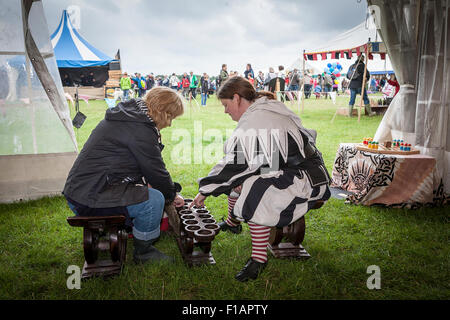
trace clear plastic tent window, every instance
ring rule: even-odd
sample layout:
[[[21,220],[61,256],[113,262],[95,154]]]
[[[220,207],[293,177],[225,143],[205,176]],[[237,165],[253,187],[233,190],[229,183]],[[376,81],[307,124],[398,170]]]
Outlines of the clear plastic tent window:
[[[394,139],[402,139],[413,142],[416,148],[420,149],[422,154],[433,156],[437,161],[433,184],[436,202],[444,202],[446,198],[450,199],[450,50],[450,0],[422,1],[400,0],[396,1],[368,0],[368,4],[377,8],[375,17],[380,27],[380,32],[389,54],[396,75],[401,87],[383,118],[374,137],[377,141],[388,141]]]
[[[62,124],[60,116],[70,122],[70,115],[61,84],[57,67],[41,2],[34,2],[31,8],[28,21],[31,33],[61,96],[65,106],[65,110],[61,110],[59,115],[52,105],[26,53],[24,42],[24,30],[22,12],[22,0],[0,0],[0,5],[2,9],[0,13],[0,147],[0,155],[37,154],[42,154],[68,152],[76,152],[73,128],[71,132]]]
[[[47,25],[41,1],[25,0],[0,0],[0,167],[2,171],[0,178],[0,202],[12,202],[39,198],[43,196],[60,195],[69,171],[77,155],[77,147],[69,110],[64,94],[50,39]]]

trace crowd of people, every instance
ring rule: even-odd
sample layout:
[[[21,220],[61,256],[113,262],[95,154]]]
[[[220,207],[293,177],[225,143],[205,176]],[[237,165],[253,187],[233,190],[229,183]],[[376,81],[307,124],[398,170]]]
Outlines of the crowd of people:
[[[279,65],[276,73],[271,66],[266,74],[260,71],[256,75],[249,62],[241,75],[238,71],[228,71],[226,64],[223,64],[218,76],[211,76],[204,72],[201,76],[193,74],[194,71],[186,72],[179,76],[174,73],[172,75],[156,76],[152,73],[144,76],[140,73],[129,74],[124,72],[120,81],[120,87],[123,91],[123,99],[127,100],[131,98],[140,98],[144,96],[146,92],[154,87],[162,86],[169,87],[174,90],[179,92],[188,100],[195,99],[199,93],[201,96],[201,105],[206,107],[206,102],[210,95],[215,93],[222,83],[228,79],[237,76],[241,76],[248,80],[257,91],[267,91],[274,92],[276,88],[273,80],[280,79],[280,87],[281,91],[298,91],[301,85],[302,78],[298,69],[294,69],[286,73],[283,66]]]
[[[174,72],[170,75],[156,76],[152,73],[145,76],[141,75],[141,73],[134,73],[134,75],[130,75],[126,72],[124,72],[120,80],[120,87],[123,92],[123,100],[126,101],[132,98],[142,98],[146,93],[146,92],[155,87],[167,87],[179,92],[187,99],[195,99],[199,92],[201,95],[201,102],[202,106],[206,106],[206,101],[208,97],[216,91],[216,79],[211,79],[207,73],[203,73],[200,78],[191,71],[189,73],[185,72],[182,76],[177,76]]]
[[[207,100],[211,94],[214,94],[227,79],[237,76],[241,76],[250,82],[256,92],[264,91],[275,92],[297,92],[303,88],[303,95],[307,99],[314,95],[318,99],[323,97],[331,99],[331,92],[350,94],[349,105],[353,105],[357,94],[361,92],[357,90],[362,84],[362,75],[364,68],[364,62],[357,60],[353,66],[358,65],[358,81],[345,77],[338,77],[332,73],[313,74],[312,70],[305,70],[305,74],[296,68],[286,71],[283,65],[279,65],[276,69],[269,67],[266,73],[260,70],[256,73],[249,62],[242,74],[235,70],[228,71],[227,64],[223,64],[217,76],[211,76],[206,73],[195,75],[193,71],[185,72],[181,76],[174,74],[154,77],[153,72],[143,77],[139,72],[129,76],[125,71],[120,81],[120,86],[123,91],[123,101],[132,98],[142,98],[146,92],[154,87],[161,86],[169,87],[174,90],[179,92],[188,100],[196,99],[197,95],[201,95],[201,105],[205,108]],[[393,96],[399,91],[399,85],[393,74],[389,80],[385,75],[377,75],[371,76],[368,70],[366,74],[369,92],[382,92],[386,96]],[[298,99],[297,95],[283,95],[281,99]],[[363,99],[365,104],[369,106],[369,100],[366,90]]]

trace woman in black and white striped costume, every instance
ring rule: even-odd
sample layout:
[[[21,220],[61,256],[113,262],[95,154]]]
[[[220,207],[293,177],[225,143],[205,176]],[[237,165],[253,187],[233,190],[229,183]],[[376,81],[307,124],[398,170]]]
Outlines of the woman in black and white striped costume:
[[[224,147],[225,157],[211,170],[207,177],[199,179],[199,192],[195,198],[192,205],[202,206],[207,196],[228,195],[229,214],[227,220],[220,224],[222,230],[238,233],[242,230],[240,223],[244,221],[248,223],[252,239],[252,255],[242,270],[235,276],[238,281],[254,280],[267,264],[267,247],[271,226],[281,227],[291,224],[300,218],[310,209],[314,207],[316,201],[327,201],[330,196],[329,184],[330,180],[321,155],[315,146],[314,132],[304,128],[299,117],[280,102],[275,100],[272,93],[264,92],[257,92],[247,80],[241,77],[233,77],[223,83],[218,93],[218,97],[232,119],[239,123]]]

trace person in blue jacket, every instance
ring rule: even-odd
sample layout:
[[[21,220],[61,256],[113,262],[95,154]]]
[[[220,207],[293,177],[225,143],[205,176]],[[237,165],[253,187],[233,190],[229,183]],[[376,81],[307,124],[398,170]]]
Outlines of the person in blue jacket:
[[[246,70],[244,72],[244,76],[248,81],[249,77],[249,73],[251,76],[253,80],[255,78],[253,70],[250,63],[249,62],[246,66]]]
[[[140,72],[139,74],[138,72],[135,77],[132,78],[133,82],[134,80],[138,87],[138,97],[140,98],[144,96],[146,92],[147,84],[145,77],[141,76]]]

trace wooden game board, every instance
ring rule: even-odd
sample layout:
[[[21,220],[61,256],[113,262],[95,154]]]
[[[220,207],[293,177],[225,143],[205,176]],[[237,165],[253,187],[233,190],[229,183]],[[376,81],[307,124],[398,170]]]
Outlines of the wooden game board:
[[[395,147],[387,148],[383,145],[379,145],[379,149],[371,149],[369,148],[365,145],[361,143],[357,144],[356,143],[356,148],[359,150],[368,152],[384,154],[408,155],[419,154],[420,154],[420,151],[412,147],[411,146],[411,151],[401,151],[399,147]]]

